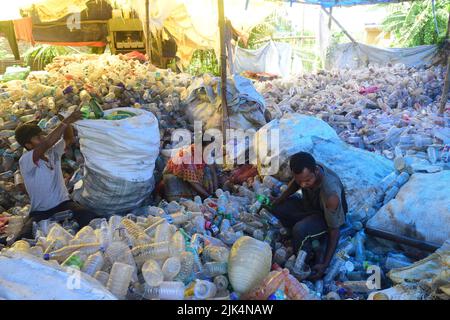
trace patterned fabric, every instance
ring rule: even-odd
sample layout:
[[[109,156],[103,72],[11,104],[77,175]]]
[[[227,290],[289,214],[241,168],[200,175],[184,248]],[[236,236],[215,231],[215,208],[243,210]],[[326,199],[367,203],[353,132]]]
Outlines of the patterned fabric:
[[[202,158],[202,164],[193,164],[194,156],[194,143],[192,145],[181,150],[174,156],[168,161],[165,172],[172,174],[185,181],[203,184],[205,165]]]

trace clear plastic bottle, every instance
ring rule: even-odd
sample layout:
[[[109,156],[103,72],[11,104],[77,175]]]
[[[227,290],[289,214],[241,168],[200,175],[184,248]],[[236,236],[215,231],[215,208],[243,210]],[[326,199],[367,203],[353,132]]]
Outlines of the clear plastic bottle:
[[[287,257],[287,252],[285,248],[284,247],[280,247],[282,248],[277,249],[273,257],[274,262],[281,266],[282,266],[285,264]]]
[[[66,230],[60,225],[58,223],[54,223],[50,229],[49,234],[48,232],[47,239],[48,241],[52,241],[55,239],[60,239],[66,244],[70,243],[68,242],[73,239],[73,236]]]
[[[148,215],[155,216],[159,217],[165,215],[165,211],[161,208],[153,206],[151,206],[147,208],[146,212]]]
[[[107,289],[119,299],[124,299],[128,291],[128,288],[130,284],[134,269],[133,267],[125,263],[115,262],[112,267],[109,278],[107,284]]]
[[[100,250],[101,246],[100,247],[100,243],[92,243],[88,244],[70,245],[69,245],[55,251],[53,251],[49,253],[45,253],[44,255],[44,259],[47,260],[53,259],[59,261],[57,262],[61,262],[67,259],[70,255],[76,251],[79,251],[83,253],[88,255],[96,252]]]
[[[157,226],[156,229],[154,240],[156,243],[169,241],[171,236],[170,229],[170,225],[166,222],[164,223],[162,223]]]
[[[80,251],[74,251],[62,264],[62,266],[75,268],[81,270],[84,264],[87,259],[88,255],[87,254]]]
[[[150,237],[145,233],[143,229],[139,227],[136,223],[131,220],[126,218],[121,221],[122,224],[125,228],[128,233],[132,238],[132,239],[136,241],[137,240],[144,242],[150,242]]]
[[[227,289],[228,288],[229,282],[226,276],[222,275],[217,275],[219,276],[214,277],[214,283],[216,286],[217,287],[217,291],[222,291]]]
[[[303,270],[305,265],[305,261],[307,254],[305,251],[301,250],[299,250],[297,257],[294,264],[294,271],[298,273],[301,273]]]
[[[334,280],[334,279],[339,273],[345,262],[345,260],[340,257],[336,257],[333,262],[329,267],[323,280],[325,284],[326,283],[329,283]]]
[[[183,282],[177,281],[163,281],[159,287],[153,287],[145,286],[144,297],[148,299],[174,300],[183,300],[185,292],[185,286]]]
[[[205,274],[209,277],[214,277],[220,275],[226,274],[228,271],[228,263],[224,262],[208,262],[204,264],[204,270]]]
[[[204,217],[202,216],[197,216],[192,219],[192,221],[196,231],[196,233],[204,234],[205,232],[205,225],[206,221]]]
[[[155,260],[151,259],[150,259],[146,261],[142,267],[142,274],[146,283],[150,286],[158,286],[163,282],[164,278],[163,272],[162,271],[159,265]]]
[[[314,286],[315,290],[316,293],[319,298],[323,295],[324,287],[324,280],[318,280],[316,281]]]
[[[101,270],[104,264],[104,258],[102,253],[100,252],[96,252],[88,257],[83,266],[82,269],[83,272],[91,276],[93,276],[96,272]]]
[[[267,221],[270,225],[278,227],[279,226],[281,226],[279,219],[272,214],[267,210],[264,207],[259,213],[260,216]]]
[[[162,267],[162,271],[164,276],[164,281],[170,281],[174,279],[177,276],[181,269],[181,264],[180,257],[176,256],[172,257],[169,257],[164,263]]]
[[[283,184],[282,182],[271,176],[265,176],[263,179],[263,184],[270,189],[277,193],[281,192],[280,191],[280,189]]]
[[[164,223],[167,223],[165,219],[160,217],[155,221],[147,228],[146,228],[144,232],[150,237],[153,237],[155,234],[158,226]]]
[[[355,255],[356,261],[361,262],[365,260],[365,253],[364,244],[365,236],[363,231],[361,231],[356,234],[354,239],[355,243]]]
[[[108,224],[112,234],[118,229],[120,229],[121,225],[122,217],[120,216],[114,215],[110,217],[109,222]]]
[[[70,240],[69,244],[72,245],[84,243],[96,242],[97,240],[94,230],[89,226],[86,226],[81,229],[78,232],[72,240]]]
[[[397,187],[400,188],[409,180],[410,176],[408,172],[401,172],[396,178],[395,182]]]
[[[383,202],[383,204],[387,204],[390,201],[395,198],[395,197],[399,191],[399,188],[396,186],[394,186],[388,190],[385,195]]]
[[[194,255],[191,251],[186,251],[181,254],[181,269],[175,279],[179,281],[180,281],[184,282],[191,277],[193,273],[194,263]]]
[[[194,295],[196,299],[203,300],[210,298],[212,298],[216,295],[217,291],[217,289],[216,285],[212,282],[204,280],[197,280],[194,287]]]
[[[104,271],[98,271],[94,274],[94,278],[98,281],[104,286],[106,287],[109,279],[110,274]]]
[[[177,256],[181,255],[181,253],[185,251],[185,240],[181,232],[179,231],[178,231],[172,236],[171,241],[171,255]]]
[[[27,242],[23,240],[19,240],[19,241],[14,242],[10,249],[11,251],[20,252],[24,252],[28,253],[30,250],[30,244]]]
[[[150,259],[148,258],[158,259],[162,259],[166,258],[170,256],[170,241],[165,241],[163,242],[159,242],[143,245],[135,246],[131,251],[132,254],[136,259],[141,258]]]
[[[98,240],[103,248],[105,251],[112,241],[112,234],[108,224],[105,220],[101,224],[98,235]]]
[[[226,262],[228,261],[229,253],[230,253],[228,249],[224,247],[210,245],[205,247],[202,253],[203,258],[204,257],[205,261]]]
[[[106,249],[105,254],[105,258],[106,262],[112,265],[116,262],[118,262],[125,263],[130,265],[134,268],[136,268],[135,261],[134,261],[132,253],[129,248],[126,244],[120,241],[115,241],[110,244],[110,246]]]

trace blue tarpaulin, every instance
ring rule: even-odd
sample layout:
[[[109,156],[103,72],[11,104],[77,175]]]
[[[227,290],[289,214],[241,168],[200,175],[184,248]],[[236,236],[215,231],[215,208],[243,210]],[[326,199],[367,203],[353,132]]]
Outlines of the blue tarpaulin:
[[[286,2],[295,3],[317,4],[322,6],[328,8],[336,6],[352,6],[356,5],[377,4],[382,3],[399,2],[403,2],[400,0],[285,0]]]

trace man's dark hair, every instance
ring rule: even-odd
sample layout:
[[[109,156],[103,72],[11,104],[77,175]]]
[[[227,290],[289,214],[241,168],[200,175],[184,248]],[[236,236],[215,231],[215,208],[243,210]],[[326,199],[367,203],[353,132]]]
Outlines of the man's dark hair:
[[[20,125],[15,129],[15,138],[18,143],[23,147],[25,147],[25,144],[29,143],[34,136],[38,136],[39,135],[43,132],[39,126],[35,124],[31,123],[28,123]]]
[[[316,168],[316,162],[312,155],[308,153],[304,152],[300,152],[295,154],[290,158],[290,167],[294,174],[300,174],[306,167],[309,171],[314,172]]]

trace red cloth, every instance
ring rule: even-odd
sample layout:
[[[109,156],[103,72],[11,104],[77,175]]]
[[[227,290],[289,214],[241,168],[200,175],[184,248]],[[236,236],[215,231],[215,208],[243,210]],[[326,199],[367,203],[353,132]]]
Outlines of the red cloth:
[[[99,41],[85,42],[50,42],[40,41],[36,41],[36,43],[43,44],[48,44],[58,46],[82,46],[99,47],[103,47],[107,45],[107,43]]]
[[[378,91],[378,87],[374,86],[372,86],[365,88],[366,87],[361,87],[361,90],[360,88],[359,93],[364,95],[367,94],[374,93]]]
[[[185,181],[203,184],[203,180],[205,165],[202,157],[202,164],[194,164],[194,157],[195,145],[193,144],[190,146],[180,150],[177,154],[168,161],[166,168],[166,172],[172,174]],[[183,159],[188,159],[191,161],[183,161]],[[190,162],[188,163],[182,163],[184,162]]]
[[[131,59],[136,59],[143,63],[143,62],[147,61],[147,59],[145,55],[137,51],[133,51],[126,54],[124,55],[127,57]]]
[[[32,20],[31,16],[26,18],[18,19],[17,20],[13,20],[13,23],[15,31],[16,39],[26,41],[34,45],[35,43],[32,32]]]

